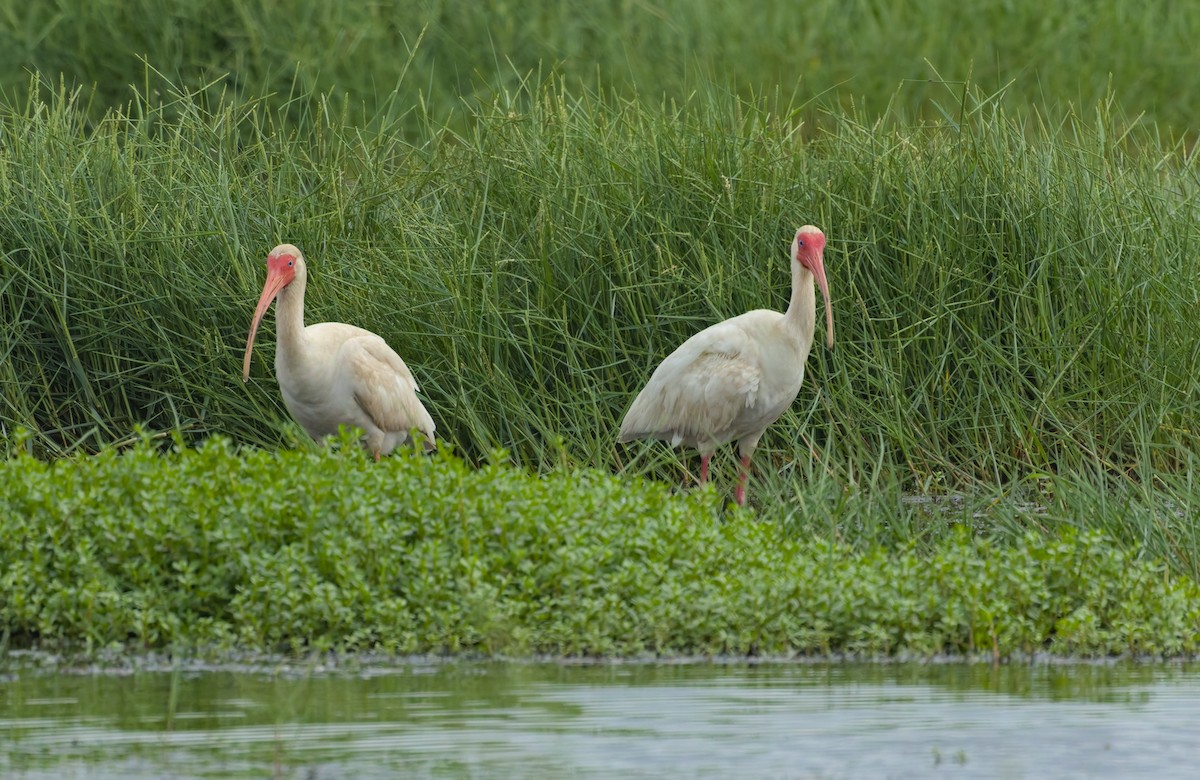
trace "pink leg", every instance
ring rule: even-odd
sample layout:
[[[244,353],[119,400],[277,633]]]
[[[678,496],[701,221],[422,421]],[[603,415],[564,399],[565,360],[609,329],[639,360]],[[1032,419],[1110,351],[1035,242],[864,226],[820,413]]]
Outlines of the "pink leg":
[[[706,483],[708,476],[709,462],[711,458],[711,455],[703,455],[701,458],[701,464],[699,480],[699,484],[702,485]]]
[[[735,501],[739,506],[744,505],[746,492],[746,483],[749,471],[750,461],[750,455],[746,455],[741,458],[741,467],[738,485],[735,492]]]

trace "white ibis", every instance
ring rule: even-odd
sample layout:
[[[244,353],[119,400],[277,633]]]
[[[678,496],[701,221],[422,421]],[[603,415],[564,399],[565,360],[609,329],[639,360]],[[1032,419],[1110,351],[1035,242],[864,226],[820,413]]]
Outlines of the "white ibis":
[[[833,348],[833,320],[823,260],[824,233],[812,225],[798,229],[791,247],[792,293],[786,313],[757,309],[710,326],[688,339],[659,365],[624,417],[618,438],[622,443],[641,438],[660,439],[697,449],[701,455],[700,483],[707,481],[709,462],[717,447],[731,441],[738,441],[742,464],[734,500],[744,505],[746,483],[752,453],[767,427],[789,407],[798,394],[814,335],[816,312],[814,280],[824,295],[828,348]]]
[[[408,439],[414,429],[424,436],[426,450],[435,448],[434,422],[416,395],[419,387],[404,361],[381,337],[369,331],[344,323],[328,322],[305,326],[303,313],[307,266],[298,247],[285,243],[274,248],[267,257],[267,278],[252,320],[244,358],[244,381],[248,381],[252,349],[258,325],[273,300],[277,298],[277,348],[274,366],[285,405],[293,417],[314,440],[337,432],[339,425],[356,426],[365,432],[364,444],[377,460]]]

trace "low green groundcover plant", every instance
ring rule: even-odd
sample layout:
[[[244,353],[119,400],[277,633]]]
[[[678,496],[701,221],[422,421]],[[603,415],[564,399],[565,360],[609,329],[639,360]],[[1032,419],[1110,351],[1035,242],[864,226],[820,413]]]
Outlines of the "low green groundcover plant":
[[[366,650],[404,653],[547,654],[602,656],[702,654],[979,654],[1000,657],[1046,651],[1057,654],[1189,654],[1200,648],[1200,586],[1095,530],[990,536],[962,527],[928,544],[856,544],[824,538],[795,538],[783,524],[728,506],[713,488],[679,492],[663,484],[581,468],[537,474],[509,465],[502,452],[478,469],[445,451],[429,457],[395,456],[375,465],[348,437],[333,446],[275,450],[237,447],[217,436],[193,449],[178,444],[168,452],[145,439],[128,449],[44,462],[14,446],[0,467],[0,631],[11,646],[263,651]]]

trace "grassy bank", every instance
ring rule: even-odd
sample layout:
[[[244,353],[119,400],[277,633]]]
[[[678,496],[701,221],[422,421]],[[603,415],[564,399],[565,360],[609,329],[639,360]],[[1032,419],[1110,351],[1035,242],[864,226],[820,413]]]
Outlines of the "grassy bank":
[[[64,0],[0,14],[0,438],[8,452],[0,501],[0,618],[9,641],[274,649],[295,644],[414,651],[601,653],[1027,652],[1176,653],[1196,651],[1200,421],[1200,230],[1196,158],[1184,136],[1200,77],[1188,64],[1200,9],[1164,2],[1031,3],[809,3],[802,18],[785,4],[607,4],[299,3]],[[750,489],[754,513],[722,513],[735,471],[728,451],[714,462],[715,491],[673,498],[668,492],[694,465],[656,444],[614,445],[618,420],[655,365],[687,336],[721,318],[787,301],[786,248],[795,227],[810,222],[825,229],[837,350],[814,349],[800,398],[762,440]],[[381,333],[412,366],[443,442],[455,455],[364,464],[360,453],[312,449],[284,413],[273,375],[273,317],[266,318],[249,385],[241,383],[240,360],[267,250],[287,240],[309,257],[308,321],[345,320]]]
[[[959,122],[922,126],[835,113],[811,140],[790,113],[698,99],[674,110],[602,101],[548,84],[479,113],[468,136],[430,122],[416,146],[392,133],[364,134],[338,112],[316,111],[299,130],[285,130],[266,108],[204,110],[185,96],[175,101],[173,122],[147,104],[95,126],[66,96],[31,105],[4,120],[5,153],[0,157],[0,304],[0,422],[33,430],[37,450],[51,455],[121,440],[137,425],[274,446],[293,434],[273,379],[270,317],[249,386],[240,381],[239,361],[267,250],[281,240],[297,242],[310,257],[309,321],[346,320],[383,334],[414,368],[442,437],[471,460],[504,446],[518,463],[544,469],[566,462],[680,479],[679,465],[658,447],[613,445],[619,416],[658,361],[688,335],[722,317],[786,301],[785,248],[797,224],[819,223],[830,237],[827,262],[838,334],[837,350],[814,349],[801,398],[764,439],[759,474],[786,475],[752,491],[769,503],[819,473],[859,486],[884,475],[920,492],[1037,479],[1044,474],[1104,473],[1151,483],[1157,473],[1183,473],[1200,445],[1200,319],[1194,158],[1183,153],[1145,154],[1156,140],[1128,128],[1106,108],[1037,125],[970,98]]]
[[[328,450],[242,451],[220,440],[163,455],[150,444],[47,464],[22,454],[0,463],[0,629],[9,645],[73,646],[95,650],[116,644],[178,651],[343,649],[400,652],[607,655],[656,654],[979,654],[987,657],[1036,652],[1083,655],[1195,653],[1200,646],[1200,586],[1094,532],[1017,535],[1005,545],[959,531],[919,548],[915,543],[884,550],[850,527],[855,513],[835,508],[828,519],[856,541],[798,540],[779,525],[722,505],[712,490],[677,496],[656,483],[619,479],[588,469],[557,471],[540,478],[501,464],[473,469],[452,456],[394,457],[376,466],[353,444]],[[856,496],[875,516],[909,514],[897,490]]]
[[[185,0],[61,0],[54,3],[13,4],[0,18],[0,88],[19,98],[25,91],[27,70],[36,68],[50,83],[87,88],[92,117],[130,101],[133,87],[165,93],[164,84],[177,84],[242,101],[267,95],[299,117],[310,95],[326,92],[367,109],[401,112],[420,103],[443,121],[467,105],[516,89],[533,73],[561,75],[573,90],[600,82],[627,97],[683,99],[697,91],[731,92],[746,97],[780,90],[785,101],[804,102],[817,96],[846,107],[853,100],[872,117],[890,108],[910,118],[940,116],[932,99],[941,99],[938,77],[959,83],[971,78],[991,92],[1010,84],[1003,101],[1010,107],[1038,106],[1058,115],[1068,105],[1089,106],[1113,89],[1125,98],[1129,112],[1181,131],[1195,128],[1192,107],[1200,101],[1200,73],[1192,64],[1193,41],[1200,35],[1200,7],[1162,0],[1131,4],[1123,0],[970,2],[955,0],[815,0],[809,3],[678,0],[642,2],[407,0],[385,3],[265,2],[261,0],[217,0],[201,5]]]

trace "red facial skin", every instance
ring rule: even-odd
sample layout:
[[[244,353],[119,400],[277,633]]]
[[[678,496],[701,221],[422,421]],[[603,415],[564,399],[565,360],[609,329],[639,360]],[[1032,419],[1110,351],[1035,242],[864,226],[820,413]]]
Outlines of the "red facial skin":
[[[834,332],[829,290],[823,263],[823,251],[825,244],[824,235],[819,232],[806,231],[800,230],[796,236],[797,248],[796,261],[813,274],[815,280],[824,297],[827,325],[827,347],[832,349],[834,342]]]
[[[296,258],[285,252],[269,254],[267,260],[267,278],[254,314],[244,357],[243,380],[248,381],[249,376],[252,348],[258,326],[270,305],[277,295],[295,279]]]

